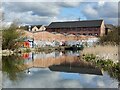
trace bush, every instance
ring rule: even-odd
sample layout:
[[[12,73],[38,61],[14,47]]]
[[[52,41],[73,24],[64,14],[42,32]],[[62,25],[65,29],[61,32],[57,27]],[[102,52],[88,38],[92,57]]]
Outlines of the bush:
[[[97,57],[93,54],[87,54],[85,55],[84,55],[83,59],[85,59],[87,61],[94,61],[96,58]]]
[[[5,49],[14,50],[19,47],[18,43],[20,39],[20,32],[17,31],[17,25],[13,23],[14,24],[10,24],[12,25],[8,28],[3,29],[2,32],[2,49],[4,50]]]

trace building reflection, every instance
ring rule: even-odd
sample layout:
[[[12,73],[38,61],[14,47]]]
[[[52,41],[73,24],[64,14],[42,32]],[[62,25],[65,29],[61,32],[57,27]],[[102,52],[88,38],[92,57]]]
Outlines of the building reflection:
[[[34,67],[37,68],[48,68],[52,71],[68,72],[75,73],[90,74],[102,75],[102,73],[100,69],[95,66],[90,63],[86,62],[82,60],[81,60],[80,56],[80,52],[74,52],[68,51],[70,52],[55,52],[47,53],[47,54],[43,52],[37,54],[36,52],[36,54],[32,53],[23,53],[22,55],[25,61],[25,66],[27,66],[27,68],[25,68],[22,70],[27,69],[28,69],[28,73],[30,74],[30,70],[29,69]]]

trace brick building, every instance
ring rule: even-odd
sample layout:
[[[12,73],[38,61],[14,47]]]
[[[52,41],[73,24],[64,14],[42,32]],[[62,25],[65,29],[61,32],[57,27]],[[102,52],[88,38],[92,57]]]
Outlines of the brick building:
[[[107,34],[115,29],[115,26],[111,24],[105,24],[105,35],[107,35]]]
[[[53,22],[47,27],[46,31],[51,32],[55,32],[64,34],[68,34],[81,35],[88,35],[92,36],[90,35],[95,36],[103,36],[101,35],[105,34],[105,28],[104,21],[102,20],[86,20],[84,21],[75,21],[61,22]]]

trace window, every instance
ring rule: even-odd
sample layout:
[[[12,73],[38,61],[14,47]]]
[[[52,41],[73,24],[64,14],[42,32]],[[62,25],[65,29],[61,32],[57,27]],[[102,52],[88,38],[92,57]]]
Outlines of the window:
[[[86,35],[86,33],[83,33],[83,35]]]

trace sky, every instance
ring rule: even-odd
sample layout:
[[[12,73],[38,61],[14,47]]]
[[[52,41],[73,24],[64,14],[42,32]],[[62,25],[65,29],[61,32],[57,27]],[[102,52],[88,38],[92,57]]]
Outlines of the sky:
[[[62,1],[59,0],[59,3],[58,1],[48,2],[44,2],[40,0],[41,1],[36,0],[32,0],[24,2],[23,1],[25,0],[18,1],[20,2],[15,2],[15,0],[12,1],[14,2],[10,2],[9,0],[3,0],[2,5],[0,8],[0,11],[3,12],[4,12],[4,21],[8,23],[10,23],[15,20],[20,20],[18,21],[22,24],[37,25],[48,25],[52,22],[65,21],[78,21],[80,17],[80,20],[91,20],[102,19],[104,20],[106,24],[112,24],[117,25],[118,23],[118,4],[117,0],[114,0],[110,2],[108,2],[104,0],[99,0],[95,2],[96,1],[90,2],[89,2],[85,0],[81,0],[75,1],[76,0],[70,1],[66,0]]]
[[[31,73],[32,74],[28,74],[22,73],[17,76],[17,79],[19,80],[14,81],[10,80],[8,76],[6,75],[8,74],[4,74],[3,79],[3,88],[62,88],[60,87],[65,88],[117,88],[117,80],[116,80],[112,78],[110,78],[110,77],[106,72],[102,75],[104,76],[95,75],[83,74],[73,73],[57,72],[53,72],[48,69],[50,68],[32,68],[30,69]]]

